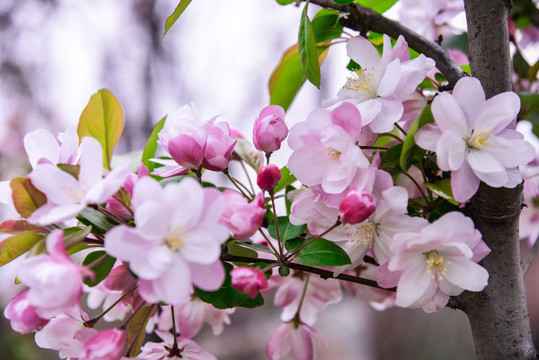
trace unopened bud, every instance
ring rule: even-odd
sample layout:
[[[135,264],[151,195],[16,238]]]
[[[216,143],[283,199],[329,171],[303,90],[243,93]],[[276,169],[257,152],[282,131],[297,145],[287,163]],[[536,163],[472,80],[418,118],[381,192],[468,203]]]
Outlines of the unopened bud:
[[[353,187],[348,192],[339,207],[339,215],[341,216],[341,220],[350,224],[357,224],[362,222],[370,217],[376,209],[376,205],[374,196],[366,192],[360,191],[357,187]]]
[[[282,176],[280,169],[276,165],[272,164],[268,164],[268,165],[261,167],[259,173],[257,177],[257,183],[261,190],[272,191],[276,187],[280,180]]]
[[[259,270],[255,268],[247,267],[238,267],[233,269],[230,273],[232,281],[232,287],[242,292],[247,293],[254,299],[259,291],[259,290],[267,288],[268,284],[265,275]]]

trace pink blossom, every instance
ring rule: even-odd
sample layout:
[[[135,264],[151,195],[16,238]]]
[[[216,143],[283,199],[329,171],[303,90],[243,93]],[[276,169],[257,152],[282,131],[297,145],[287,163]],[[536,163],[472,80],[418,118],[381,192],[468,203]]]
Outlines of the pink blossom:
[[[24,284],[29,287],[27,294],[27,298],[30,304],[35,307],[36,312],[41,318],[49,319],[57,315],[64,313],[78,312],[82,290],[82,281],[84,276],[92,276],[93,274],[86,268],[73,263],[66,252],[63,241],[63,232],[60,230],[56,230],[50,233],[46,241],[47,255],[44,254],[28,258],[21,264],[18,274],[18,279]]]
[[[230,273],[232,280],[232,287],[242,292],[248,293],[253,300],[257,295],[260,290],[268,287],[268,283],[266,278],[264,274],[259,270],[255,268],[242,266],[233,269]]]
[[[122,219],[127,221],[132,220],[132,214],[126,206],[115,198],[113,196],[107,200],[106,209],[110,211]],[[140,163],[139,168],[137,174],[130,173],[125,180],[123,186],[130,196],[132,196],[134,186],[138,180],[142,177],[149,175],[148,168],[144,164]]]
[[[194,106],[185,105],[173,113],[168,116],[163,128],[159,133],[159,143],[171,156],[182,167],[194,170],[198,170],[202,165],[206,148],[207,132],[207,128],[203,126],[201,118]]]
[[[406,41],[401,35],[392,49],[390,38],[384,34],[384,51],[381,59],[376,49],[369,40],[360,36],[350,39],[347,44],[347,52],[349,57],[361,66],[361,69],[354,71],[337,95],[337,99],[326,102],[325,105],[331,105],[345,101],[355,104],[361,113],[362,125],[369,126],[372,131],[378,133],[391,131],[394,125],[401,117],[403,113],[403,99],[414,92],[419,84],[424,80],[425,76],[434,66],[434,61],[422,54],[411,61]]]
[[[57,350],[60,358],[77,358],[82,350],[83,346],[95,335],[99,332],[93,328],[85,327],[82,318],[83,313],[72,317],[63,315],[52,319],[46,326],[35,334],[35,343],[41,348]]]
[[[89,339],[84,345],[78,358],[80,360],[119,360],[122,356],[125,339],[123,330],[113,329],[110,329],[101,331]]]
[[[47,204],[39,208],[31,215],[30,219],[42,225],[46,225],[71,219],[77,215],[89,204],[98,204],[103,203],[120,189],[129,173],[129,162],[124,162],[111,171],[107,176],[103,179],[103,155],[101,146],[96,139],[89,137],[83,137],[80,148],[81,154],[79,163],[80,167],[78,179],[50,163],[38,165],[28,176],[35,187],[46,195],[48,200]]]
[[[436,40],[439,35],[448,36],[455,34],[456,30],[450,26],[449,21],[460,13],[464,12],[464,4],[463,0],[401,0],[401,7],[399,13],[400,22],[420,34],[431,40]]]
[[[208,291],[215,291],[220,287],[224,279],[224,270],[219,258],[221,251],[221,244],[228,239],[228,232],[225,226],[219,223],[225,206],[225,200],[218,190],[211,188],[202,188],[193,178],[187,178],[179,183],[169,183],[163,189],[158,182],[148,177],[139,180],[135,186],[133,198],[136,228],[125,226],[116,226],[105,236],[105,249],[109,254],[129,263],[129,267],[139,278],[139,293],[146,301],[154,303],[160,301],[175,304],[181,303],[188,298],[192,284]]]
[[[223,330],[225,324],[230,324],[230,320],[229,315],[235,312],[235,308],[229,309],[218,309],[209,304],[204,302],[194,295],[193,295],[181,304],[174,306],[174,311],[177,330],[183,338],[192,338],[200,332],[204,323],[208,323],[211,327],[214,335],[219,335]],[[172,318],[170,306],[164,307],[163,308],[159,318],[158,325],[159,330],[167,331],[172,329]]]
[[[307,279],[309,279],[302,306],[300,312],[300,317],[306,324],[313,325],[316,321],[318,312],[324,309],[329,305],[339,303],[342,299],[342,293],[339,281],[334,279],[323,279],[318,276],[310,276],[307,274],[298,272],[287,277],[273,276],[270,278],[269,287],[265,292],[277,287],[274,302],[275,306],[284,308],[280,318],[284,321],[288,321],[294,318],[297,313]]]
[[[481,234],[474,227],[473,221],[459,212],[451,212],[446,214],[433,223],[426,226],[417,232],[405,232],[395,235],[391,249],[395,255],[390,259],[386,267],[381,267],[378,272],[395,272],[398,280],[396,304],[403,307],[419,307],[428,312],[438,311],[447,304],[450,296],[457,296],[465,290],[480,292],[487,285],[488,273],[484,268],[477,264],[489,251],[481,238]]]
[[[148,342],[142,347],[141,352],[135,359],[148,360],[217,360],[213,355],[203,350],[201,346],[189,339],[181,337],[177,337],[177,349],[173,348],[174,339],[173,335],[167,332],[156,330],[155,332],[163,341],[162,343]],[[173,352],[175,349],[178,353]]]
[[[252,202],[250,203],[241,195],[235,191],[229,190],[224,190],[223,195],[226,202],[226,206],[221,219],[221,223],[227,227],[235,239],[242,241],[246,240],[252,236],[260,227],[264,218],[265,213],[264,204],[264,198],[262,193],[258,194]]]
[[[320,185],[325,192],[332,194],[341,193],[351,184],[359,173],[361,168],[369,168],[369,162],[363,152],[356,144],[361,134],[362,118],[356,107],[349,103],[344,103],[331,112],[324,109],[318,109],[310,113],[306,121],[295,124],[291,129],[288,142],[293,151],[288,162],[288,167],[298,180],[310,187]]]
[[[49,322],[46,320],[39,317],[34,306],[30,304],[29,300],[27,299],[28,289],[19,294],[9,302],[4,311],[4,316],[11,321],[11,327],[16,331],[22,334],[26,334],[40,329]]]
[[[225,122],[215,122],[215,118],[204,124],[207,134],[206,144],[203,161],[203,167],[209,170],[216,171],[221,171],[227,168],[234,148],[237,141],[231,136],[229,125]]]
[[[518,96],[512,92],[501,93],[487,100],[479,80],[469,77],[464,77],[457,82],[452,94],[442,93],[435,98],[432,104],[432,111],[436,124],[429,124],[421,128],[415,135],[416,143],[423,148],[437,153],[437,164],[443,171],[451,171],[451,186],[454,198],[458,201],[463,202],[471,198],[477,190],[481,181],[493,187],[514,187],[523,181],[516,167],[526,164],[533,159],[535,152],[532,145],[525,141],[520,133],[508,128],[519,112],[520,104]]]
[[[270,191],[274,189],[280,181],[282,176],[281,171],[276,165],[272,164],[268,164],[268,165],[261,167],[257,177],[257,185],[263,190]]]
[[[297,323],[293,321],[283,323],[276,328],[268,340],[266,347],[266,355],[272,360],[277,360],[289,354],[296,360],[313,360],[315,355],[314,350],[313,338],[324,345],[325,345],[325,341],[317,331],[308,325],[301,322]]]
[[[67,129],[64,133],[60,133],[57,140],[49,131],[43,129],[39,129],[27,134],[24,138],[24,146],[31,166],[35,169],[37,165],[47,163],[55,165],[59,163],[66,164],[76,164],[78,160],[79,140],[77,133],[74,129]]]
[[[285,139],[288,134],[288,128],[284,120],[285,118],[285,113],[283,108],[277,105],[269,105],[262,110],[255,122],[253,130],[253,140],[254,144],[257,149],[266,153],[270,153],[280,149],[282,141]]]
[[[364,221],[372,215],[376,208],[376,203],[373,195],[363,191],[356,187],[352,187],[347,193],[339,207],[339,214],[341,217],[342,221],[352,225],[360,223]]]

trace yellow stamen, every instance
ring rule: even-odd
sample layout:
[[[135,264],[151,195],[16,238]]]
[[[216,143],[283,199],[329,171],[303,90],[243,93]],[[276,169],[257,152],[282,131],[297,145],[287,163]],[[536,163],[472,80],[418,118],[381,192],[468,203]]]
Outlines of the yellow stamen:
[[[467,140],[467,144],[469,148],[476,149],[488,149],[490,145],[489,140],[495,137],[493,136],[495,135],[491,135],[491,130],[487,130],[489,131],[480,131],[476,134],[474,135],[472,131],[472,136],[470,136]]]
[[[350,241],[353,245],[353,252],[357,247],[362,246],[368,249],[372,248],[375,238],[377,234],[376,229],[376,224],[369,219],[361,223],[352,225],[348,224],[344,225],[344,228],[346,232],[346,236],[350,239]]]
[[[342,153],[334,148],[329,148],[327,153],[329,157],[330,157],[332,161],[339,161],[342,154]]]
[[[169,231],[169,235],[166,237],[165,242],[170,249],[174,251],[183,249],[183,238],[186,236],[185,231],[182,225],[181,224],[176,226]]]
[[[429,274],[431,274],[433,280],[436,276],[437,273],[439,281],[440,279],[441,281],[447,272],[447,267],[451,262],[443,258],[437,250],[432,250],[422,254],[424,254],[426,258],[427,272]],[[432,271],[434,267],[435,272]]]
[[[347,79],[347,83],[342,88],[353,91],[365,97],[370,98],[374,98],[377,96],[374,81],[374,73],[369,71],[368,69],[358,69],[353,71],[351,75]],[[375,70],[372,67],[371,70]]]

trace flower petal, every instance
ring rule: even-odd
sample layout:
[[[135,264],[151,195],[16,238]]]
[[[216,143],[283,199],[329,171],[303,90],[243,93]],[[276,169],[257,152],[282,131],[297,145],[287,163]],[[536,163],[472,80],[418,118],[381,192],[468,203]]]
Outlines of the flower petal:
[[[457,134],[463,136],[469,136],[470,128],[465,113],[460,105],[453,96],[445,92],[443,92],[434,98],[431,109],[432,109],[432,113],[436,123],[442,131],[452,130]]]

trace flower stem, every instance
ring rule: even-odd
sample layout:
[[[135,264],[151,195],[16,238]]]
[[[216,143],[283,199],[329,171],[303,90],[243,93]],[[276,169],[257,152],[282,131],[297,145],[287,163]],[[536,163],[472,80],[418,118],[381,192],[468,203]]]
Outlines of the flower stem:
[[[304,248],[316,240],[320,238],[328,233],[337,227],[342,224],[342,222],[339,216],[335,224],[333,225],[328,229],[322,233],[313,238],[301,246],[293,252],[290,254],[286,256],[285,260],[290,262],[293,258],[295,256]]]
[[[138,287],[138,285],[136,285],[124,294],[115,302],[109,307],[96,317],[84,322],[84,326],[92,328],[100,319],[110,311],[124,299]]]

